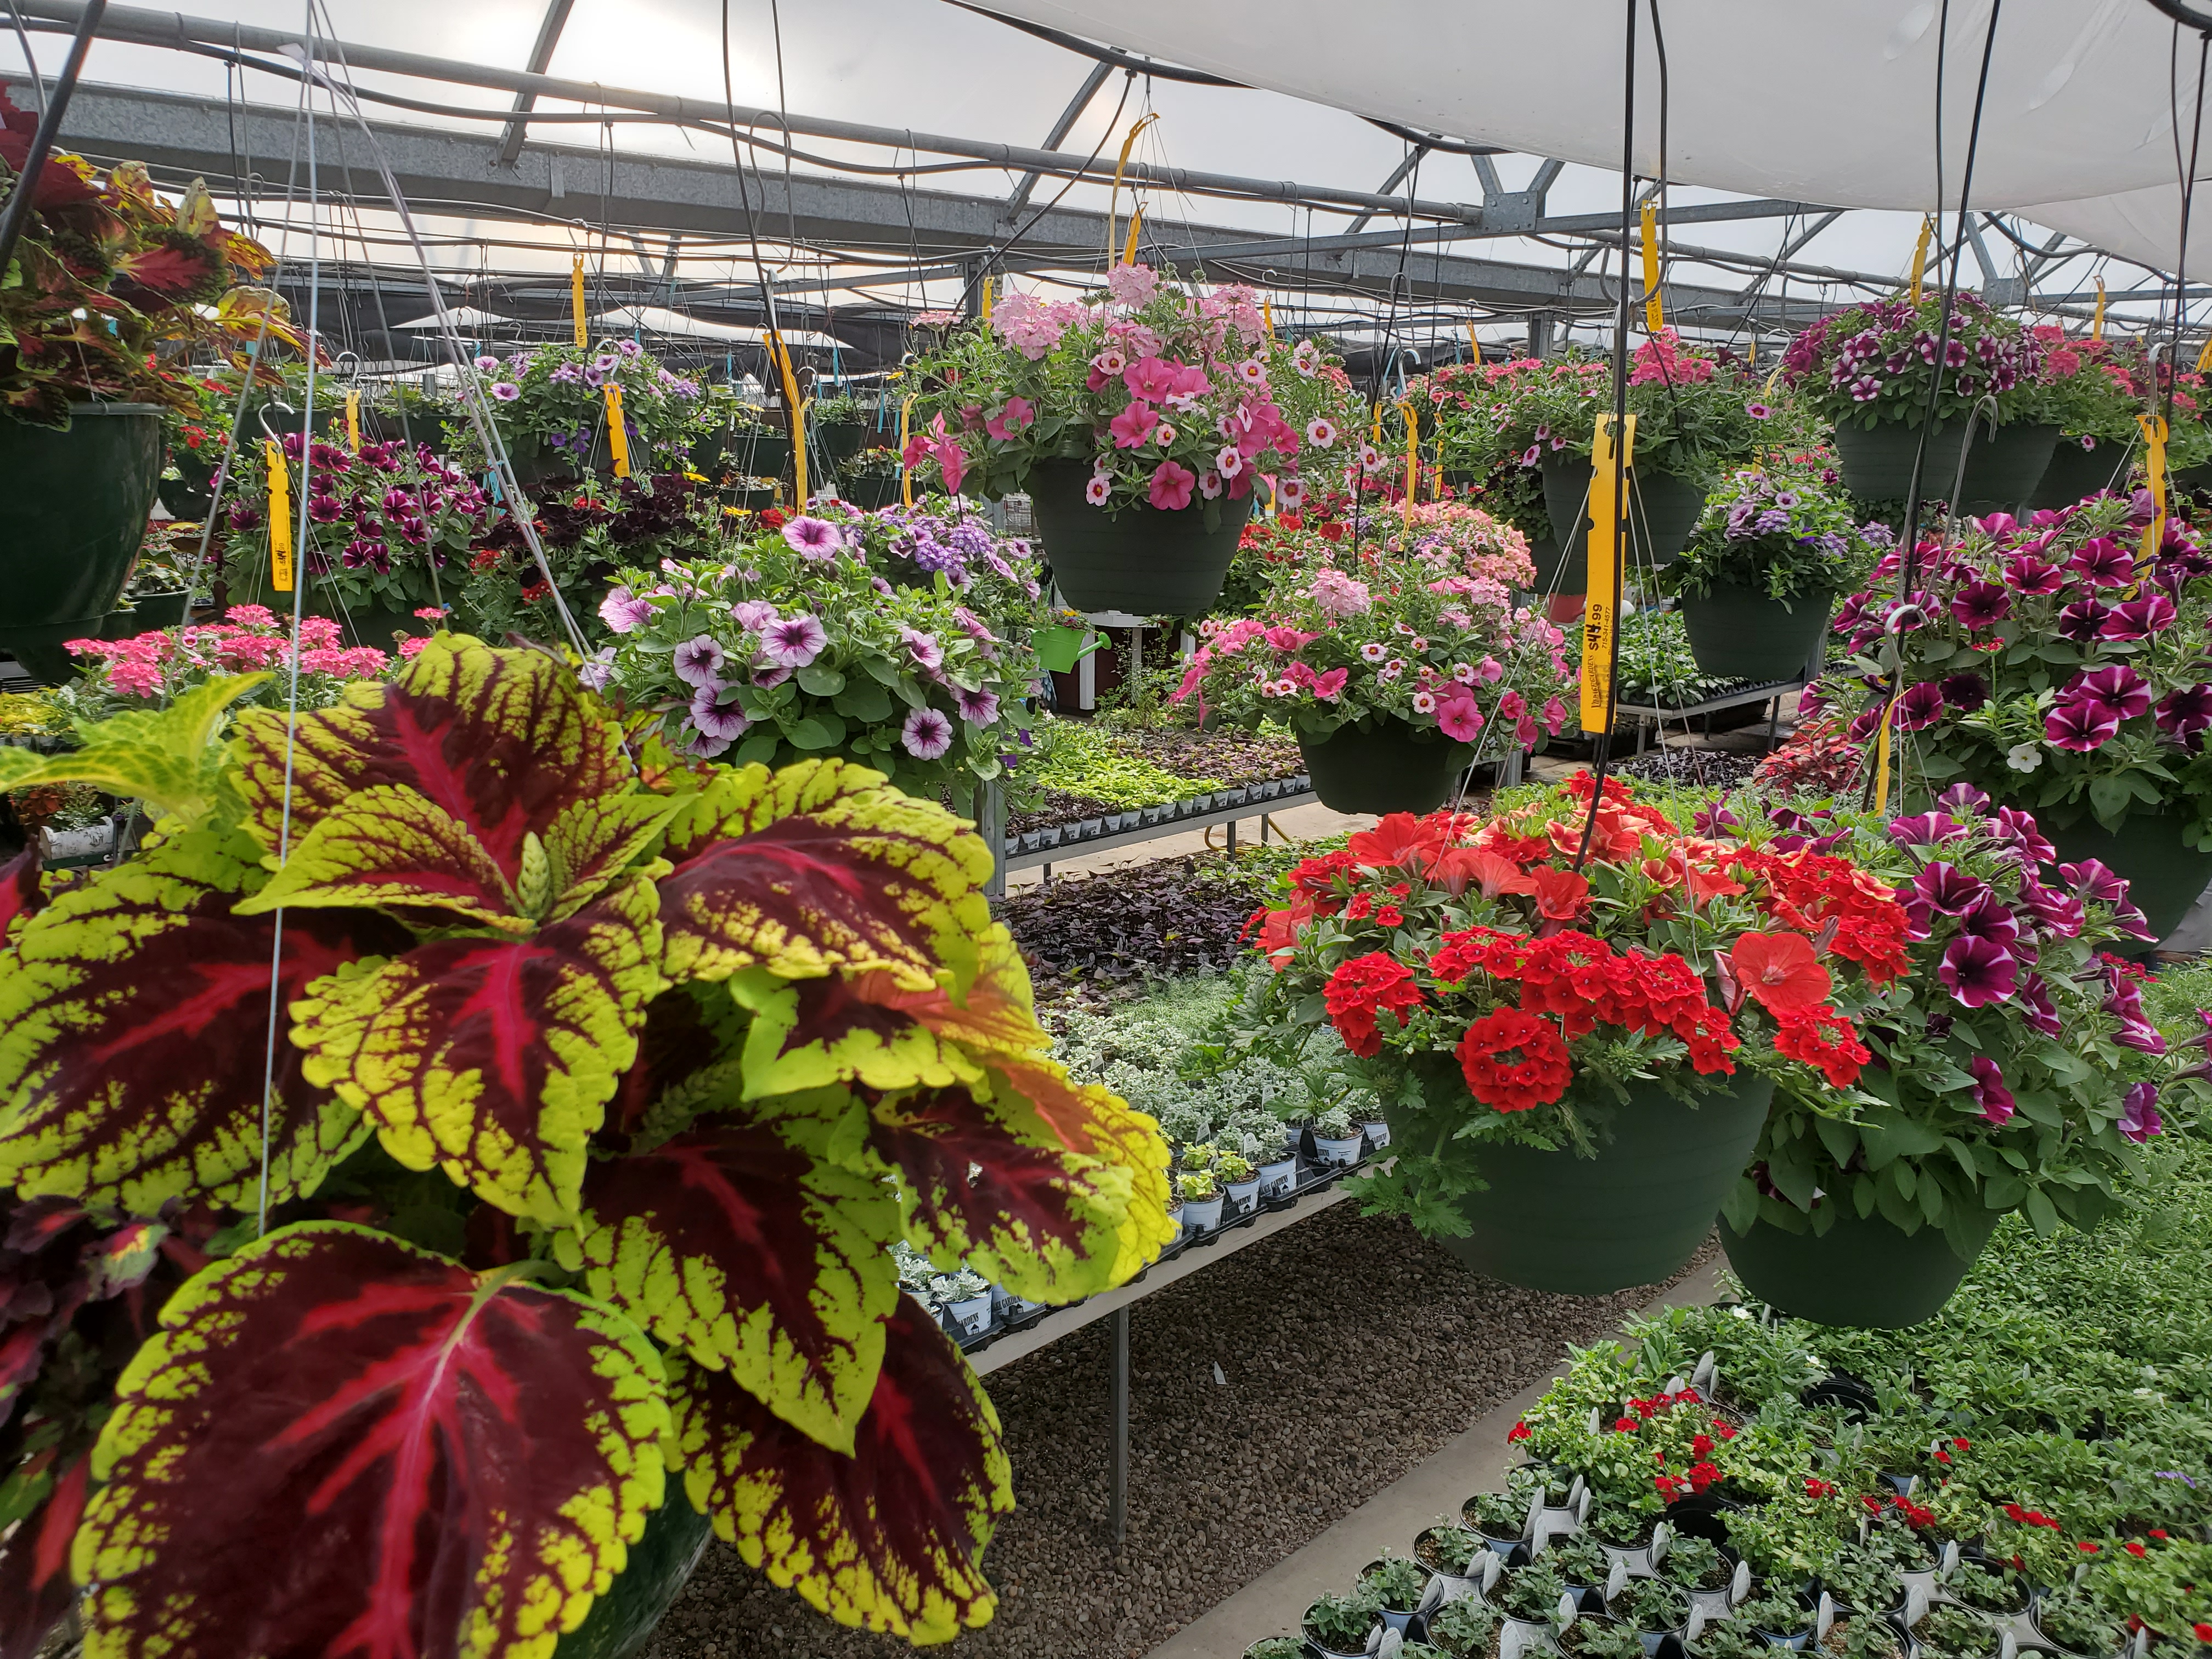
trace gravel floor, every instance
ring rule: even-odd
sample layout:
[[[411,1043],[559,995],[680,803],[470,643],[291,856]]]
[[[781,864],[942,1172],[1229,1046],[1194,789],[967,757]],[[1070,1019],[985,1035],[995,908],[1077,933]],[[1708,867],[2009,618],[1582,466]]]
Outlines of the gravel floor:
[[[988,1379],[1006,1431],[1019,1501],[985,1557],[1002,1602],[992,1626],[961,1638],[955,1651],[982,1659],[1136,1659],[1364,1503],[1561,1358],[1568,1343],[1589,1343],[1651,1295],[1642,1289],[1601,1299],[1547,1296],[1476,1278],[1395,1220],[1361,1218],[1349,1203],[1324,1212],[1139,1303],[1133,1312],[1132,1473],[1127,1542],[1117,1552],[1106,1535],[1109,1322],[1097,1322]],[[649,1650],[647,1659],[886,1659],[911,1651],[896,1641],[832,1626],[716,1542]]]

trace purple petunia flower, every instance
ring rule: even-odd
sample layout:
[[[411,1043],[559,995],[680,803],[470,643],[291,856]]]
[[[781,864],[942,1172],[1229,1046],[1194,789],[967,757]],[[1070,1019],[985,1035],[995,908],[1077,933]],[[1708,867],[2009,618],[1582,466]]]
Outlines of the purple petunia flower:
[[[617,586],[611,591],[599,606],[599,616],[611,630],[617,634],[626,635],[646,624],[653,617],[653,609],[649,601],[634,595],[627,586]]]
[[[2157,705],[2156,726],[2161,734],[2185,744],[2193,751],[2202,748],[2202,734],[2212,726],[2212,684],[2199,684],[2170,691]]]
[[[901,636],[915,664],[925,670],[934,671],[941,667],[943,661],[943,649],[939,641],[930,633],[903,627],[900,630]]]
[[[730,740],[744,736],[753,723],[740,707],[733,705],[724,706],[717,699],[717,691],[703,687],[693,698],[690,710],[691,720],[698,730],[711,738]]]
[[[2058,875],[2070,890],[2081,900],[2117,906],[2128,902],[2128,883],[2099,860],[2094,858],[2059,866]]]
[[[1941,717],[1946,705],[1944,695],[1939,684],[1930,681],[1921,681],[1908,688],[1897,703],[1895,723],[1898,730],[1910,732],[1922,729],[1932,724]]]
[[[763,652],[772,664],[795,670],[812,664],[828,643],[828,635],[820,622],[811,615],[803,614],[772,623],[763,631]]]
[[[713,636],[702,634],[676,647],[672,654],[672,666],[678,678],[697,690],[719,690],[722,683],[719,675],[726,659],[724,649]]]
[[[738,602],[732,608],[732,619],[750,633],[760,633],[779,618],[780,613],[776,606],[764,600],[749,599]]]
[[[2095,587],[2125,587],[2135,580],[2133,562],[2127,552],[2109,538],[2100,537],[2086,543],[2070,562],[2070,570]]]
[[[955,686],[952,691],[953,699],[963,719],[979,727],[989,727],[999,718],[999,698],[995,693],[987,690],[971,690]]]
[[[1990,696],[1989,683],[1979,672],[1966,671],[1947,676],[1938,682],[1939,688],[1948,705],[1962,714],[1970,714],[1985,705]]]
[[[2178,614],[2173,601],[2165,594],[2154,592],[2115,605],[2101,623],[2100,637],[2106,641],[2129,641],[2147,638],[2172,626]]]
[[[1938,969],[1938,979],[1963,1006],[1978,1008],[1994,1001],[2009,1000],[2017,988],[2020,965],[2014,956],[2002,947],[1982,939],[1961,936],[1947,947]]]
[[[1727,808],[1726,799],[1723,795],[1698,810],[1693,821],[1693,830],[1698,836],[1717,839],[1728,830],[1740,827],[1741,822]]]
[[[2081,900],[2072,895],[2058,892],[2029,878],[2021,880],[2019,902],[2037,929],[2061,937],[2078,937],[2086,924],[2086,913]]]
[[[2061,636],[2075,643],[2087,644],[2097,641],[2111,609],[2094,599],[2083,599],[2067,605],[2059,612],[2055,623],[2055,631]]]
[[[1992,893],[1960,915],[1960,936],[1984,939],[2009,951],[2018,945],[2022,931],[2019,921],[2011,909]]]
[[[1995,838],[2016,848],[2038,864],[2051,862],[2057,857],[2055,846],[2041,835],[2033,814],[2020,809],[2003,805],[1996,810],[1990,831]]]
[[[2147,1080],[2133,1085],[2124,1096],[2122,1114],[2118,1126],[2124,1137],[2133,1143],[2141,1144],[2162,1133],[2163,1123],[2155,1104],[2158,1092],[2157,1085]]]
[[[1949,609],[1955,618],[1971,629],[1978,631],[1991,628],[2011,615],[2010,596],[2005,588],[1993,582],[1978,580],[1960,588],[1953,599]]]
[[[520,397],[520,387],[511,382],[497,382],[489,388],[491,397],[501,402],[514,402]]]
[[[1991,895],[1987,884],[1954,865],[1936,861],[1925,866],[1916,875],[1911,884],[1916,894],[1936,909],[1947,915],[1960,915],[1980,904]]]
[[[1960,781],[1943,791],[1937,798],[1936,804],[1947,811],[1962,817],[1975,816],[1987,811],[1990,799],[1984,792],[1967,782]]]
[[[935,760],[949,751],[955,733],[951,720],[941,711],[926,707],[911,711],[902,730],[902,744],[911,756],[922,760]]]
[[[2022,977],[2019,993],[2024,1018],[2030,1026],[2046,1036],[2057,1036],[2062,1031],[2062,1024],[2051,999],[2047,985],[2039,975],[2029,973]]]
[[[2045,738],[2060,749],[2085,753],[2093,751],[2118,735],[2120,721],[2118,714],[2106,705],[2092,701],[2061,703],[2045,717]]]
[[[2151,704],[2150,684],[2139,672],[2126,665],[2114,664],[2078,674],[2060,692],[2061,702],[2091,701],[2103,705],[2122,720],[2137,717],[2149,711]]]
[[[2004,1083],[2002,1070],[1996,1062],[1985,1056],[1977,1056],[1969,1061],[1969,1071],[1974,1079],[1973,1091],[1976,1103],[1986,1122],[2001,1127],[2010,1120],[2016,1109],[2015,1098]]]
[[[1901,846],[1933,845],[1943,841],[1960,838],[1966,834],[1966,829],[1942,812],[1931,811],[1924,814],[1900,817],[1891,823],[1887,832],[1894,845]]]
[[[787,544],[803,556],[817,562],[831,559],[844,544],[844,534],[837,526],[823,520],[806,515],[800,515],[791,520],[784,526],[781,533]]]
[[[2060,567],[2032,555],[2020,555],[2008,561],[2005,572],[2006,583],[2012,589],[2026,596],[2044,597],[2057,593],[2065,586],[2065,574]]]
[[[696,758],[714,759],[727,750],[732,739],[714,737],[696,729],[682,751]]]

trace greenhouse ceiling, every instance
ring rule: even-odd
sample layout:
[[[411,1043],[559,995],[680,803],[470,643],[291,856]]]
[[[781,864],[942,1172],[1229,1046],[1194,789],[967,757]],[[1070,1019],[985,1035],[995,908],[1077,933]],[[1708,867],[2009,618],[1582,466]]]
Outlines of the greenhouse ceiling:
[[[456,9],[414,0],[331,0],[306,7],[237,3],[195,15],[108,6],[63,126],[64,143],[97,160],[144,159],[165,184],[201,177],[284,258],[278,285],[341,346],[395,364],[438,355],[417,324],[434,309],[425,265],[486,341],[540,337],[566,326],[572,260],[584,258],[593,310],[690,357],[737,356],[770,320],[817,337],[810,356],[850,373],[895,362],[913,313],[976,304],[983,283],[1084,286],[1134,232],[1141,257],[1263,287],[1293,326],[1328,329],[1353,355],[1413,363],[1600,337],[1618,296],[1620,176],[1587,160],[1618,147],[1619,32],[1583,14],[1547,46],[1493,5],[1432,10],[1400,0],[1393,28],[1428,18],[1487,87],[1571,76],[1589,89],[1586,117],[1541,126],[1563,161],[1497,143],[1505,116],[1468,139],[1319,102],[1387,106],[1364,72],[1321,85],[1293,52],[1272,82],[1315,96],[1251,88],[1105,43],[1109,9],[1022,4],[1027,21],[939,0],[501,1]],[[1841,301],[1897,286],[1911,265],[1921,214],[1837,204],[1867,196],[1826,189],[1760,196],[1676,182],[1659,198],[1668,315],[1687,331],[1764,348]],[[2086,320],[2103,289],[2117,325],[2148,325],[2173,294],[2160,274],[2009,210],[1972,216],[1962,280],[2007,304]],[[15,0],[16,27],[0,31],[0,82],[20,106],[37,106],[24,55],[51,85],[82,0]],[[1711,7],[1674,0],[1654,8],[1678,35],[1673,70],[1697,94],[1675,112],[1678,152],[1705,162],[1717,130],[1696,44]],[[2141,257],[2164,209],[2154,186],[2071,217]],[[1954,141],[1987,12],[1962,3],[1952,22]],[[1204,30],[1180,32],[1152,5],[1123,13],[1133,47],[1178,42],[1205,60]],[[1798,154],[1755,129],[1771,117],[1748,101],[1741,150]],[[422,243],[418,258],[384,179],[388,167]],[[1700,174],[1755,183],[1753,161]],[[303,106],[301,62],[313,58],[318,82]],[[1418,29],[1382,56],[1402,62]],[[1499,25],[1474,40],[1468,16]]]

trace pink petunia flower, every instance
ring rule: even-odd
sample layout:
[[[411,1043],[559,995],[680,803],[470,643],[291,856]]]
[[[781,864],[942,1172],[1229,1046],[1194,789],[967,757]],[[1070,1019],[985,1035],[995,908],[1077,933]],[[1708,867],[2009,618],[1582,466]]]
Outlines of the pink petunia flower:
[[[951,749],[955,730],[946,714],[934,708],[926,707],[912,710],[902,726],[901,742],[906,751],[920,760],[939,759]]]
[[[1164,460],[1153,472],[1148,489],[1148,499],[1152,506],[1161,510],[1178,511],[1188,507],[1196,483],[1196,475],[1189,469],[1172,460]]]
[[[826,647],[829,637],[822,623],[811,614],[802,614],[770,623],[763,633],[763,653],[772,664],[793,670],[811,665]]]

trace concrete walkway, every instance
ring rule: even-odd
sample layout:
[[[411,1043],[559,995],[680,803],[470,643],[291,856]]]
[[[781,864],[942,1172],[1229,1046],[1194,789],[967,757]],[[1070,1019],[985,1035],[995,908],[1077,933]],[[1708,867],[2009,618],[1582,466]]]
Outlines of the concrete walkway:
[[[1566,1368],[1565,1357],[1553,1372],[1496,1407],[1448,1445],[1310,1543],[1152,1650],[1147,1659],[1239,1659],[1251,1643],[1269,1636],[1295,1634],[1305,1608],[1322,1593],[1348,1591],[1363,1568],[1390,1550],[1408,1553],[1418,1534],[1441,1518],[1456,1517],[1465,1499],[1476,1492],[1503,1488],[1506,1470],[1522,1459],[1505,1440],[1510,1428]],[[1717,1258],[1640,1311],[1648,1315],[1668,1307],[1706,1305],[1715,1299],[1725,1260]]]

